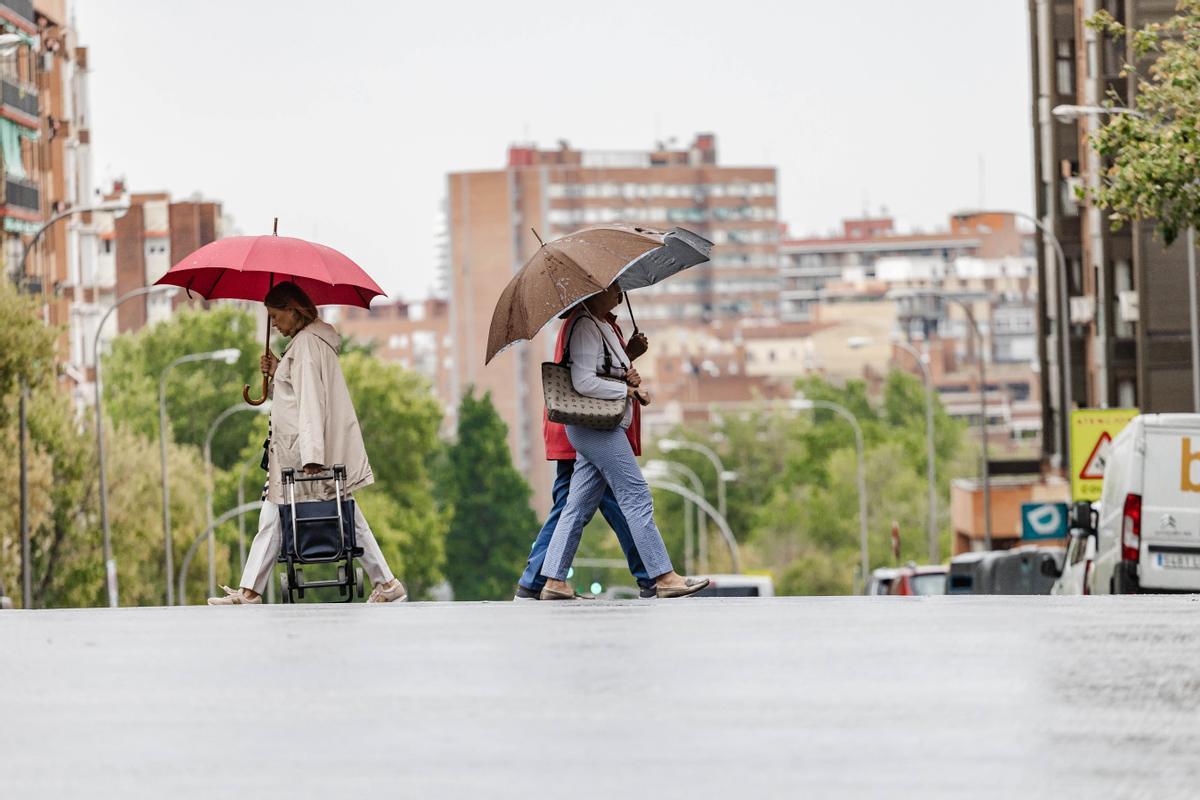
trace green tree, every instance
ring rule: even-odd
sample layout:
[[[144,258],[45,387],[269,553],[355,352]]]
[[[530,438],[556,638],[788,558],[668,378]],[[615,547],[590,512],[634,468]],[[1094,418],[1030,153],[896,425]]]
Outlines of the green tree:
[[[1087,23],[1111,36],[1128,41],[1133,57],[1123,68],[1122,76],[1135,76],[1137,83],[1134,109],[1139,115],[1117,114],[1093,136],[1092,144],[1108,165],[1094,199],[1102,207],[1109,209],[1114,228],[1132,220],[1154,219],[1157,232],[1168,247],[1188,226],[1200,226],[1200,111],[1200,0],[1179,0],[1177,14],[1166,21],[1131,31],[1103,11]],[[1114,103],[1120,101],[1119,95],[1111,94]]]
[[[376,483],[356,495],[394,572],[403,579],[412,597],[422,597],[442,579],[449,514],[438,508],[434,493],[432,473],[442,447],[438,435],[442,417],[440,408],[425,379],[396,365],[385,363],[361,350],[342,356],[342,366],[357,413]]]
[[[744,570],[768,569],[775,574],[781,593],[820,593],[852,590],[854,571],[860,561],[856,456],[853,429],[840,417],[825,409],[797,412],[764,405],[756,409],[727,416],[711,429],[698,428],[676,431],[671,438],[690,437],[716,450],[727,468],[736,472],[739,478],[728,486],[728,519],[739,542]],[[925,397],[922,382],[904,372],[889,374],[880,402],[872,404],[861,380],[838,387],[818,378],[799,381],[798,388],[810,399],[836,402],[854,413],[863,430],[865,443],[870,557],[872,567],[892,563],[890,535],[892,521],[900,523],[903,560],[925,560],[926,547],[926,490]],[[940,524],[945,551],[950,477],[961,456],[963,428],[937,404],[934,417]],[[671,552],[677,558],[682,552],[681,500],[666,492],[655,492],[656,518]],[[688,466],[703,480],[708,500],[716,505],[715,470],[703,456],[679,449],[664,456]],[[709,570],[728,567],[724,551],[710,524]]]
[[[128,427],[155,443],[158,439],[160,375],[170,362],[184,355],[233,348],[240,349],[240,357],[232,366],[215,360],[180,365],[173,369],[166,381],[166,407],[172,438],[179,443],[201,448],[211,424],[224,409],[241,402],[243,386],[248,382],[257,393],[262,343],[255,334],[255,316],[235,306],[221,305],[206,309],[182,309],[170,319],[114,339],[111,352],[104,360],[104,386],[106,407],[117,427]],[[234,414],[223,422],[213,441],[213,463],[224,470],[236,462],[255,420],[252,414]]]
[[[438,485],[443,507],[451,510],[451,519],[446,541],[446,575],[454,589],[456,598],[466,600],[503,599],[510,594],[526,557],[528,545],[537,529],[538,522],[530,506],[531,489],[512,463],[507,441],[507,429],[491,401],[490,393],[477,398],[472,387],[463,398],[459,408],[456,440],[447,449]]]

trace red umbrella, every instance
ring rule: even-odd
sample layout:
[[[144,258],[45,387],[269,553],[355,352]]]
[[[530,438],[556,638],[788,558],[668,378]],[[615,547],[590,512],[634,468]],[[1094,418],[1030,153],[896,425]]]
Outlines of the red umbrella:
[[[342,253],[320,244],[273,234],[269,236],[244,236],[221,239],[199,248],[171,268],[156,284],[179,286],[206,299],[237,299],[261,302],[274,285],[287,281],[295,282],[317,305],[350,305],[368,308],[373,298],[385,294],[363,269]],[[258,405],[265,401],[268,379],[264,376],[262,398],[254,401],[249,396],[250,386],[244,386],[243,397],[247,403]],[[267,324],[267,348],[269,353],[270,328]]]

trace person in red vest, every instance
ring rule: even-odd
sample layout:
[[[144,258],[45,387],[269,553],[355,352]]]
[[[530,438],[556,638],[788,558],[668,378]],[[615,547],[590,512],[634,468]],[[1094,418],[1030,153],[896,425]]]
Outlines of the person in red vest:
[[[546,579],[541,573],[548,546],[569,495],[569,488],[575,465],[576,451],[569,442],[563,425],[549,421],[543,411],[543,431],[547,461],[556,461],[556,475],[552,490],[553,507],[532,546],[526,569],[519,580],[514,600],[538,600]],[[638,583],[641,598],[655,598],[655,581],[650,577],[634,543],[630,528],[610,486],[605,492],[599,510],[614,532],[625,555],[632,575]],[[636,360],[648,350],[648,342],[644,333],[636,333],[627,342],[614,314],[610,313],[603,320],[612,327],[630,360]],[[636,457],[641,455],[640,418],[640,404],[633,403],[633,421],[626,432]],[[555,347],[554,361],[562,359],[567,328],[564,324],[559,332]]]

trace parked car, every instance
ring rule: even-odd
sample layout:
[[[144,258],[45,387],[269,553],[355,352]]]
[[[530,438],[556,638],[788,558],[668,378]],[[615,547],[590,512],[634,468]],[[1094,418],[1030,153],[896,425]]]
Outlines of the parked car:
[[[992,570],[995,559],[1001,555],[1000,551],[962,553],[952,558],[948,567],[946,594],[992,594]]]
[[[1113,441],[1106,463],[1099,512],[1096,558],[1089,575],[1091,593],[1200,592],[1200,414],[1151,414],[1134,417]]]
[[[1097,541],[1098,503],[1079,502],[1071,505],[1069,535],[1063,567],[1051,590],[1051,594],[1060,595],[1077,595],[1090,593],[1090,573],[1093,568],[1097,549]]]
[[[710,580],[709,585],[704,589],[696,593],[695,596],[725,597],[774,597],[773,579],[769,576],[759,575],[729,574],[705,576]]]
[[[891,568],[878,568],[873,570],[864,588],[864,595],[885,595],[890,593],[890,588],[897,574],[898,570]]]
[[[947,581],[947,594],[987,594],[1010,595],[1049,594],[1054,582],[1061,572],[1064,554],[1064,548],[1027,545],[1006,550],[966,553],[952,558]]]
[[[1065,554],[1065,548],[1028,545],[1002,551],[994,564],[992,574],[992,594],[1005,595],[1048,595],[1062,570]]]
[[[924,595],[941,595],[946,594],[947,575],[949,569],[944,565],[921,565],[911,564],[905,567],[898,569],[890,587],[889,594],[905,596]]]

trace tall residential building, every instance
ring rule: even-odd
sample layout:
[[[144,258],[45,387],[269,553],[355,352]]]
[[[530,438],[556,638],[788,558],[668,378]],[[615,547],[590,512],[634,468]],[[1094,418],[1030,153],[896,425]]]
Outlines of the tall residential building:
[[[711,263],[634,294],[634,311],[642,328],[651,331],[676,324],[731,324],[751,320],[772,321],[778,319],[779,274],[776,169],[769,167],[719,166],[714,135],[700,133],[686,149],[671,149],[663,145],[644,151],[598,152],[576,150],[563,141],[557,149],[544,150],[531,146],[512,146],[505,169],[449,174],[447,200],[450,327],[455,349],[452,393],[455,401],[471,386],[489,392],[507,425],[515,464],[530,480],[539,509],[547,506],[552,473],[543,458],[540,362],[550,357],[555,329],[552,324],[532,343],[509,349],[485,368],[483,358],[492,311],[503,287],[540,246],[532,231],[547,240],[593,225],[621,221],[662,228],[685,227],[717,243]]]
[[[197,199],[173,201],[166,192],[128,194],[119,182],[98,201],[128,203],[129,209],[121,213],[97,212],[89,215],[89,220],[74,229],[78,234],[78,258],[72,287],[69,363],[78,372],[76,392],[88,391],[94,374],[96,353],[92,349],[100,322],[117,299],[133,290],[154,284],[170,267],[192,251],[222,237],[221,203]],[[102,350],[115,335],[133,331],[169,317],[177,306],[188,301],[184,294],[162,292],[133,298],[121,304],[106,320],[98,341]]]
[[[1097,105],[1114,92],[1120,105],[1135,103],[1136,80],[1119,75],[1129,51],[1127,44],[1086,27],[1085,20],[1103,9],[1133,29],[1175,14],[1175,0],[1029,0],[1031,38],[1032,120],[1036,146],[1034,172],[1038,216],[1055,232],[1064,250],[1068,266],[1072,400],[1075,407],[1137,407],[1146,412],[1192,411],[1190,339],[1185,245],[1182,240],[1167,250],[1152,234],[1152,223],[1136,224],[1112,232],[1105,213],[1075,192],[1105,168],[1086,140],[1090,132],[1105,121],[1089,114],[1065,123],[1054,118],[1050,110],[1059,105]],[[1045,322],[1040,355],[1044,375],[1042,400],[1045,431],[1042,451],[1047,458],[1060,453],[1068,417],[1063,408],[1058,270],[1049,238],[1038,251],[1039,317]]]
[[[401,301],[377,302],[369,309],[346,307],[338,309],[338,328],[342,335],[372,346],[377,357],[414,371],[427,379],[434,394],[443,405],[444,428],[452,431],[457,409],[452,402],[453,344],[450,332],[449,303],[437,298],[414,302]]]
[[[48,231],[30,253],[23,276],[20,272],[24,243],[52,216],[76,204],[80,195],[79,164],[87,162],[87,122],[77,113],[76,98],[86,87],[86,48],[79,47],[65,0],[37,0],[33,2],[0,2],[0,30],[18,36],[23,40],[14,51],[0,57],[0,156],[4,170],[0,199],[5,273],[28,293],[41,297],[47,323],[65,325],[68,321],[70,273],[70,237],[66,225],[58,225]]]

